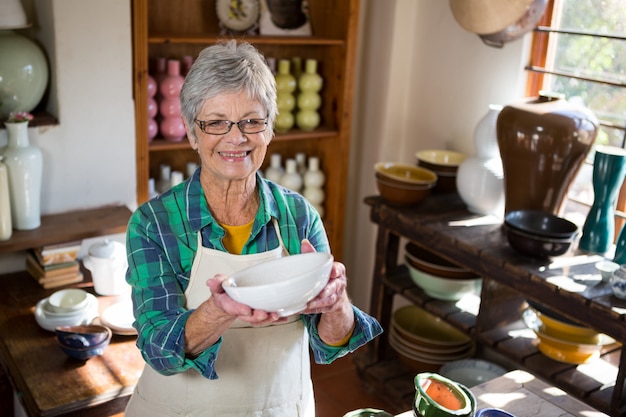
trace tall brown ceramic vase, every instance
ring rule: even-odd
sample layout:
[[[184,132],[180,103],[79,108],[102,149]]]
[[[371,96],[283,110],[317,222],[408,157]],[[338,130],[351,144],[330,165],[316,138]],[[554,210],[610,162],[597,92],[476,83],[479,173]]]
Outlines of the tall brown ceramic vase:
[[[594,142],[598,128],[597,118],[586,108],[570,102],[562,98],[548,95],[541,95],[505,106],[500,113],[497,123],[497,136],[504,172],[505,212],[522,209],[540,210],[560,215],[569,188]]]

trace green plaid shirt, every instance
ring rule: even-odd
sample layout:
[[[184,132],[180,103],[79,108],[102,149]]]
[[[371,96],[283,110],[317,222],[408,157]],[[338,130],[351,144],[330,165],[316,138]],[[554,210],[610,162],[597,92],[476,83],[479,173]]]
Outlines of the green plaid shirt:
[[[185,308],[184,292],[187,287],[194,257],[197,250],[197,232],[201,231],[203,246],[226,252],[222,242],[225,231],[212,216],[206,203],[200,181],[200,168],[191,178],[159,196],[141,205],[133,214],[129,222],[126,239],[128,262],[127,281],[132,287],[132,296],[135,313],[134,325],[138,332],[137,344],[145,361],[157,371],[167,376],[193,368],[209,379],[217,379],[214,366],[222,339],[195,358],[186,357],[184,350],[184,327],[191,310]],[[290,254],[300,253],[300,241],[307,238],[318,251],[330,252],[329,242],[319,215],[303,197],[257,175],[260,203],[249,239],[243,249],[242,254],[252,254],[271,250],[279,246],[279,238],[272,223],[272,217],[278,220],[282,240]],[[309,334],[310,345],[317,363],[329,363],[367,343],[383,331],[376,320],[353,306],[356,322],[355,332],[345,347],[334,347],[326,345],[317,334],[318,315],[300,315]]]

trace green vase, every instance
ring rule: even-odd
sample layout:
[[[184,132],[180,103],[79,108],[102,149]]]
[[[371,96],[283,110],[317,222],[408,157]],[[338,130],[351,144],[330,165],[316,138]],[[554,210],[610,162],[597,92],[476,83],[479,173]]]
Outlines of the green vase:
[[[320,125],[320,117],[318,110],[321,105],[321,97],[319,93],[323,84],[323,79],[317,72],[317,61],[313,59],[307,59],[305,65],[305,70],[300,77],[298,81],[299,92],[297,102],[298,111],[296,115],[296,125],[302,130],[307,131],[311,131]]]
[[[282,59],[278,63],[278,71],[275,76],[277,93],[277,101],[278,113],[274,125],[276,132],[282,133],[286,132],[294,126],[294,117],[292,112],[296,102],[293,94],[296,88],[296,79],[290,72],[290,61]]]
[[[46,90],[49,76],[47,60],[40,47],[30,39],[11,30],[0,30],[0,120],[6,120],[10,113],[16,111],[30,112],[39,104]]]

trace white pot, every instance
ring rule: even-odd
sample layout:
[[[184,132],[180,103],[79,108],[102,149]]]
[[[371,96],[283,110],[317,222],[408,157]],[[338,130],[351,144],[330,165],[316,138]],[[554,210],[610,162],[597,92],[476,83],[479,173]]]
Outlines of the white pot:
[[[95,292],[101,295],[120,295],[129,292],[129,286],[126,281],[125,276],[128,264],[127,263],[125,247],[123,244],[109,239],[105,239],[90,246],[88,251],[88,255],[83,258],[83,264],[91,273]]]

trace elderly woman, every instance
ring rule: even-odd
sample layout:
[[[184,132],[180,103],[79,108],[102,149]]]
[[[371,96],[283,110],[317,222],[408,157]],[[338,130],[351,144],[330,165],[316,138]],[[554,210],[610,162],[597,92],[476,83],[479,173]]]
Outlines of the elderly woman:
[[[298,314],[281,319],[277,313],[252,309],[231,299],[221,287],[221,282],[234,272],[258,262],[302,252],[331,250],[320,216],[302,196],[262,178],[258,173],[273,135],[273,124],[277,111],[274,77],[261,54],[249,44],[230,41],[209,47],[202,51],[187,76],[180,96],[182,113],[190,146],[198,152],[201,165],[191,178],[138,208],[129,222],[127,234],[128,269],[127,280],[131,286],[138,336],[137,344],[147,364],[127,407],[126,416],[315,416],[314,401],[310,372],[309,349],[313,352],[317,363],[326,364],[356,349],[376,337],[382,330],[378,322],[352,305],[347,294],[345,266],[335,261],[327,287]]]

